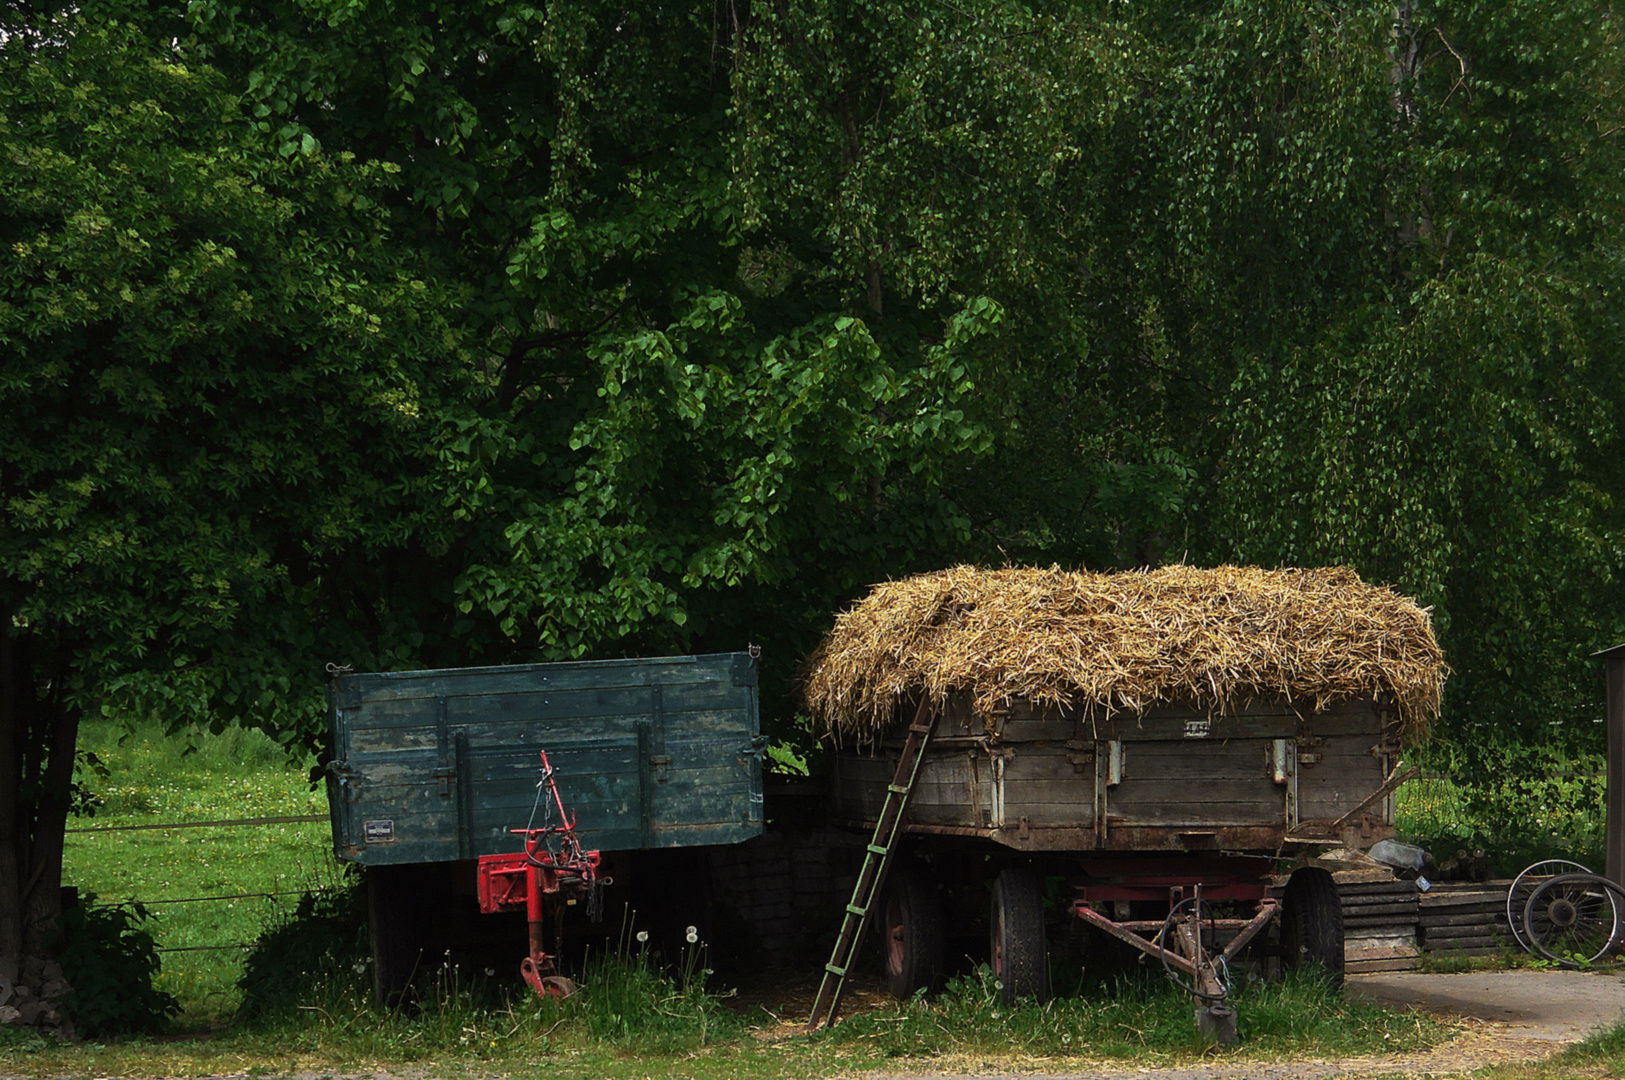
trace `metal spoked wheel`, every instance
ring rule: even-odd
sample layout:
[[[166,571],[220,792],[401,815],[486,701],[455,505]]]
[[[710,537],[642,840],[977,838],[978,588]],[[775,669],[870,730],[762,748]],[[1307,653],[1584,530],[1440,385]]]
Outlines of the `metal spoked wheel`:
[[[1603,877],[1588,872],[1556,875],[1535,888],[1526,905],[1523,919],[1526,938],[1540,955],[1565,967],[1578,967],[1598,962],[1606,956],[1620,939],[1625,908],[1625,888]]]
[[[1537,888],[1552,877],[1569,873],[1591,873],[1589,867],[1571,860],[1561,859],[1550,859],[1533,863],[1517,875],[1508,891],[1507,902],[1507,920],[1515,940],[1525,951],[1532,951],[1532,947],[1523,932],[1524,912],[1530,898]]]

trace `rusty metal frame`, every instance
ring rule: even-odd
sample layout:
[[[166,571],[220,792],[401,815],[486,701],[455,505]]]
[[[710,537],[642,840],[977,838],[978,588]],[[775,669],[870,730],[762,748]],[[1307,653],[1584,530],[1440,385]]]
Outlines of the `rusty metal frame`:
[[[1184,956],[1138,934],[1130,927],[1143,926],[1148,929],[1153,925],[1149,922],[1117,923],[1091,908],[1090,901],[1077,901],[1071,910],[1073,915],[1149,955],[1163,961],[1194,979],[1200,977],[1197,967]],[[1280,901],[1267,897],[1259,901],[1259,912],[1248,920],[1215,920],[1215,925],[1226,929],[1238,928],[1237,935],[1220,954],[1225,963],[1232,959],[1279,914]],[[1165,924],[1159,921],[1154,924],[1158,931]]]

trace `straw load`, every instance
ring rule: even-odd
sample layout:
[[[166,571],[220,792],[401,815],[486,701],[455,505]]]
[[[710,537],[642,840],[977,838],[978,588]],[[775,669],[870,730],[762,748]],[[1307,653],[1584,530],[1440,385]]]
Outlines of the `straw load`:
[[[986,570],[965,566],[882,584],[841,616],[808,663],[803,692],[821,732],[865,740],[908,718],[902,710],[924,692],[939,706],[953,693],[967,693],[984,718],[1021,699],[1040,708],[1075,709],[1096,717],[1172,704],[1191,705],[1221,715],[1252,699],[1285,700],[1316,712],[1337,701],[1382,696],[1395,707],[1407,737],[1416,738],[1436,715],[1447,670],[1426,610],[1389,588],[1367,585],[1349,568],[1269,570],[1228,566],[1206,569],[1177,565],[1153,570],[1108,574],[1029,568]]]

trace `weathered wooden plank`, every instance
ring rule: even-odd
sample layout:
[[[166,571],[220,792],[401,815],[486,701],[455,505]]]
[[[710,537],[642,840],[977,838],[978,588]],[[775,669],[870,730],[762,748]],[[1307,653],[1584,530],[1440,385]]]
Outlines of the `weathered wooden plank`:
[[[1382,890],[1387,889],[1416,891],[1415,882],[1398,879],[1390,868],[1383,867],[1368,869],[1333,871],[1334,882],[1340,894]]]
[[[755,666],[739,662],[743,654],[715,654],[692,657],[669,657],[429,670],[407,672],[351,674],[335,679],[339,705],[344,708],[351,698],[365,698],[369,703],[392,700],[554,690],[649,686],[659,683],[690,684],[721,681],[743,686],[755,686]]]
[[[1109,811],[1127,813],[1154,806],[1200,806],[1220,804],[1255,807],[1272,820],[1278,820],[1284,811],[1284,791],[1266,780],[1203,777],[1200,784],[1181,789],[1168,787],[1170,778],[1159,777],[1133,780],[1128,779],[1108,792]]]
[[[1472,906],[1479,906],[1487,910],[1493,910],[1499,904],[1503,909],[1506,901],[1506,891],[1485,890],[1444,892],[1433,890],[1421,894],[1419,899],[1423,909]]]
[[[1156,705],[1139,714],[1119,711],[1110,719],[1119,722],[1132,722],[1137,719],[1158,720],[1197,718],[1270,717],[1313,720],[1348,717],[1378,717],[1376,703],[1369,699],[1356,699],[1332,703],[1323,712],[1315,713],[1311,704],[1256,700],[1239,703],[1228,703],[1222,711],[1179,704]],[[1052,707],[1040,708],[1018,699],[1003,714],[1018,718],[1051,717],[1084,717],[1088,711],[1082,707],[1063,711]],[[1108,722],[1107,718],[1097,709],[1099,722]]]
[[[1438,940],[1424,939],[1425,950],[1435,954],[1480,949],[1485,950],[1481,955],[1496,951],[1500,948],[1511,943],[1510,939],[1492,935],[1443,939]]]
[[[1451,957],[1496,955],[1507,947],[1505,943],[1494,940],[1483,940],[1443,942],[1424,946],[1424,953],[1434,957],[1452,956]]]
[[[497,695],[447,700],[447,724],[468,731],[470,738],[494,741],[533,737],[530,729],[563,731],[597,728],[601,730],[629,729],[633,724],[658,722],[676,730],[699,732],[737,727],[738,689],[722,682],[698,687],[681,687],[682,695],[666,687],[657,700],[652,688]],[[365,708],[357,723],[368,724]]]
[[[1138,721],[1120,718],[1111,722],[1093,725],[1092,731],[1086,724],[1085,730],[1101,741],[1115,739],[1126,743],[1155,742],[1207,743],[1238,740],[1268,740],[1293,737],[1297,730],[1296,720],[1286,717],[1259,717],[1233,716],[1208,718],[1191,715],[1186,717],[1148,717]]]
[[[1421,918],[1419,924],[1425,927],[1433,927],[1467,925],[1491,925],[1503,928],[1507,926],[1505,909],[1495,911],[1451,913],[1445,912],[1431,912]]]
[[[1356,928],[1350,933],[1348,927],[1344,927],[1344,940],[1361,948],[1383,948],[1389,945],[1405,945],[1414,949],[1417,938],[1414,926],[1391,926],[1386,927],[1370,926]]]
[[[1405,911],[1415,915],[1420,909],[1416,896],[1397,893],[1377,893],[1360,895],[1340,896],[1340,902],[1345,912],[1360,913],[1369,910],[1384,910]]]
[[[1422,926],[1420,935],[1424,941],[1430,942],[1464,938],[1474,938],[1481,937],[1511,940],[1511,936],[1504,926],[1500,930],[1485,924],[1469,925],[1448,926]]]
[[[1391,903],[1369,904],[1351,904],[1345,901],[1341,905],[1346,918],[1354,917],[1367,918],[1405,915],[1414,918],[1418,913],[1418,906],[1414,900]]]
[[[1066,719],[1046,719],[1015,717],[996,718],[997,729],[1006,743],[1029,743],[1034,741],[1049,740],[1061,743],[1077,737],[1077,726],[1074,721]]]
[[[1345,937],[1345,957],[1378,958],[1419,955],[1422,949],[1414,937],[1393,936],[1389,937],[1371,938]]]
[[[1345,972],[1352,974],[1361,974],[1413,970],[1420,966],[1420,957],[1399,957],[1388,959],[1373,959],[1345,960]]]

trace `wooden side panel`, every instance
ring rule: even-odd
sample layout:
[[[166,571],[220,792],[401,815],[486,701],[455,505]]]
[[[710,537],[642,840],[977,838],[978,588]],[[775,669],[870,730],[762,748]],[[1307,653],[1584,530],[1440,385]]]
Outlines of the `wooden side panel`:
[[[1095,820],[1096,767],[1094,748],[1080,749],[1068,748],[1064,742],[1044,742],[1006,748],[1003,769],[1003,825],[1015,826],[1025,817],[1031,825],[1047,828],[1064,827],[1092,827]]]
[[[993,769],[985,751],[939,746],[929,749],[911,796],[908,819],[911,824],[984,828],[993,825],[994,803]],[[865,754],[842,755],[837,761],[832,792],[837,817],[854,822],[871,822],[878,819],[898,757],[894,750],[872,757]]]
[[[1285,786],[1274,782],[1271,758],[1272,741],[1265,739],[1193,739],[1176,742],[1124,742],[1121,781],[1107,792],[1107,829],[1121,825],[1189,825],[1194,827],[1281,823],[1285,816]]]
[[[1380,745],[1375,731],[1361,734],[1332,735],[1302,753],[1298,767],[1299,815],[1301,820],[1334,820],[1358,805],[1380,787],[1386,776],[1384,755],[1372,752]],[[1374,815],[1380,814],[1383,807],[1379,804],[1371,809]]]
[[[909,820],[917,823],[952,826],[985,827],[993,821],[994,793],[992,768],[986,753],[978,749],[944,748],[930,750],[918,777],[910,805]],[[889,775],[881,783],[889,782]]]
[[[1335,819],[1361,803],[1380,786],[1393,760],[1380,753],[1388,718],[1373,701],[1346,702],[1319,713],[1297,703],[1253,702],[1222,712],[1168,706],[1107,719],[1017,706],[988,718],[977,717],[963,700],[951,700],[923,769],[910,812],[910,828],[979,832],[1015,846],[1164,850],[1203,840],[1265,850],[1278,846],[1288,827],[1289,805],[1296,807],[1295,820]],[[898,749],[888,744],[877,757],[849,750],[837,756],[834,792],[836,817],[849,822],[872,822],[878,816]],[[1097,822],[1097,786],[1104,786],[1105,823]]]
[[[755,665],[743,653],[711,656],[344,676],[330,688],[330,716],[335,754],[331,780],[335,849],[340,857],[368,865],[466,859],[520,848],[512,829],[557,822],[538,801],[539,751],[546,749],[565,801],[588,848],[613,850],[737,842],[758,834],[763,826]]]

